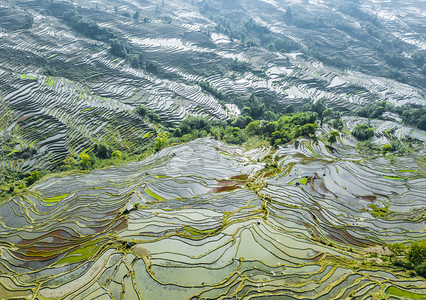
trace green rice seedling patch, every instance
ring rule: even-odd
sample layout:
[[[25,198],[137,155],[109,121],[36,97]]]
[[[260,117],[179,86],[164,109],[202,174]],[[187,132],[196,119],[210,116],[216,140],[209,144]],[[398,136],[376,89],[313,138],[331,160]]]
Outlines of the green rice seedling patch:
[[[59,265],[76,263],[83,260],[90,259],[99,249],[103,244],[104,243],[99,243],[100,240],[95,240],[93,241],[81,246],[75,250],[66,255],[66,256],[57,262],[56,261],[55,265]]]
[[[190,234],[190,235],[198,237],[203,236],[217,232],[216,231],[216,229],[202,230],[197,229],[191,226],[185,226],[182,228],[182,232],[184,232]]]
[[[391,176],[383,175],[383,177],[388,179],[395,180],[402,180],[402,181],[406,180],[406,179],[394,176]]]
[[[163,201],[166,200],[157,194],[153,192],[149,189],[147,189],[149,188],[145,189],[146,194],[155,199],[159,201]]]
[[[32,76],[24,74],[20,74],[21,79],[28,79],[26,78],[33,80],[37,79],[36,78]]]
[[[293,185],[297,183],[299,183],[305,185],[307,184],[308,180],[306,177],[302,177],[304,178],[299,178],[291,181],[289,184],[289,185]]]
[[[408,291],[406,291],[394,286],[389,286],[385,291],[386,294],[394,296],[401,297],[408,299],[426,299],[426,295],[423,295],[415,293]]]
[[[57,203],[65,198],[70,194],[68,193],[58,196],[52,197],[44,197],[43,200],[48,203]]]
[[[54,78],[50,76],[47,78],[46,77],[46,82],[48,86],[52,86],[54,83]]]

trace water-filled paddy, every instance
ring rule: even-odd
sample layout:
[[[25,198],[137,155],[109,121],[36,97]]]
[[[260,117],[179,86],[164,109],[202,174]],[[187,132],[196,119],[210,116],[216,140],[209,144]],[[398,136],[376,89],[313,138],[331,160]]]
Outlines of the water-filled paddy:
[[[405,181],[394,181],[383,176],[392,174],[388,167],[384,174],[379,163],[375,168],[348,155],[334,156],[320,144],[301,143],[297,150],[289,146],[279,149],[276,155],[283,158],[279,163],[284,171],[266,177],[262,175],[263,162],[250,158],[241,150],[210,139],[202,139],[187,144],[166,149],[143,161],[96,171],[83,175],[48,179],[34,186],[44,197],[15,199],[3,205],[0,211],[2,234],[0,267],[4,275],[0,277],[0,286],[17,295],[35,294],[46,299],[91,297],[95,295],[128,299],[184,299],[198,296],[202,298],[272,296],[294,298],[339,298],[351,294],[368,295],[379,290],[394,294],[415,284],[420,290],[426,286],[417,278],[408,278],[393,269],[369,266],[362,271],[355,268],[363,257],[344,249],[364,247],[398,239],[415,239],[421,236],[424,219],[391,221],[373,217],[368,211],[371,201],[389,203],[391,208],[402,205],[417,209],[422,202],[424,179],[415,176]],[[263,188],[256,192],[245,185],[252,180],[264,182]],[[226,185],[238,184],[238,188],[229,191],[216,189],[219,183]],[[139,209],[123,215],[124,208],[130,208],[139,202]],[[294,178],[308,178],[295,185]],[[412,201],[406,203],[407,194]],[[292,168],[285,167],[291,162]]]

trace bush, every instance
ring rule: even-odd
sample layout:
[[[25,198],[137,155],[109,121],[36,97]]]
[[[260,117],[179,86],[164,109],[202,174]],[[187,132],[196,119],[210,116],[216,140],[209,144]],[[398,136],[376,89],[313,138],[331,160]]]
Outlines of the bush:
[[[395,149],[391,146],[393,145],[387,144],[386,144],[382,146],[382,151],[385,152],[389,152],[394,150]]]
[[[88,154],[84,154],[80,155],[81,160],[80,163],[81,167],[84,169],[88,169],[91,165],[91,156]]]
[[[121,151],[117,150],[116,150],[114,151],[113,151],[111,155],[112,157],[113,158],[122,159],[122,155]]]

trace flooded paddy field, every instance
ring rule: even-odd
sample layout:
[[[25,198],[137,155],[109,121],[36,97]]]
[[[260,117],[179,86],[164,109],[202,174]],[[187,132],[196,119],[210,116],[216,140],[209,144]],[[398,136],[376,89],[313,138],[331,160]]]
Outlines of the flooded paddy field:
[[[403,239],[416,240],[424,235],[425,221],[420,212],[424,208],[425,178],[413,173],[401,179],[397,170],[390,170],[383,159],[364,160],[344,152],[345,144],[336,145],[336,154],[329,152],[323,143],[301,140],[297,149],[291,146],[282,147],[274,154],[279,166],[272,174],[268,168],[264,153],[254,160],[238,147],[231,147],[211,139],[201,139],[179,146],[168,148],[143,161],[78,175],[48,178],[33,187],[40,195],[16,198],[0,206],[1,232],[0,288],[11,297],[26,297],[42,299],[197,299],[238,298],[317,299],[368,298],[373,294],[391,294],[397,290],[421,296],[425,294],[426,286],[422,278],[408,276],[398,269],[363,263],[362,251]],[[370,206],[373,202],[398,213],[392,219],[373,217]],[[406,160],[405,167],[416,169],[415,161]],[[419,218],[405,217],[417,212]]]

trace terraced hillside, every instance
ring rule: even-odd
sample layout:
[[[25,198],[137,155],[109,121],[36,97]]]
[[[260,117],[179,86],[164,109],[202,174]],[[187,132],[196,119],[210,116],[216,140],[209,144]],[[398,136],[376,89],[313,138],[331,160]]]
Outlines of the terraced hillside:
[[[0,298],[9,299],[426,299],[426,255],[422,253],[423,272],[408,259],[410,246],[425,240],[426,150],[426,111],[426,38],[424,29],[426,5],[425,1],[280,1],[268,0],[136,1],[0,0],[0,177],[0,212]],[[372,135],[363,143],[354,136],[360,124]]]
[[[273,155],[279,167],[270,169],[267,149],[246,152],[210,139],[204,139],[166,149],[143,161],[92,172],[83,176],[52,177],[33,187],[40,196],[16,198],[1,207],[1,295],[42,299],[197,299],[237,298],[318,299],[369,299],[373,295],[380,297],[402,296],[423,298],[426,293],[426,282],[420,277],[411,277],[406,272],[380,264],[373,254],[386,242],[417,239],[424,235],[424,210],[425,178],[405,170],[391,170],[383,158],[361,160],[348,149],[349,137],[343,139],[331,153],[322,142],[314,143],[302,139],[298,147],[289,146],[281,148]],[[388,217],[372,217],[371,203],[388,208],[393,214]],[[397,162],[407,168],[418,169],[412,159]]]
[[[122,1],[116,3],[116,12],[110,2],[26,1],[15,1],[13,6],[7,1],[1,1],[0,42],[0,94],[3,99],[1,118],[7,114],[26,117],[22,107],[27,106],[25,95],[32,90],[49,94],[39,96],[40,104],[48,110],[35,113],[42,127],[44,119],[49,118],[56,101],[73,105],[69,95],[108,99],[108,106],[119,107],[130,116],[134,107],[142,104],[156,113],[166,122],[177,123],[190,114],[202,115],[223,120],[240,112],[233,102],[240,105],[254,95],[266,103],[269,109],[278,112],[290,111],[295,107],[324,98],[327,106],[342,111],[355,110],[361,105],[377,101],[387,101],[396,105],[425,103],[424,90],[425,78],[413,62],[424,47],[425,40],[419,24],[422,6],[416,11],[404,5],[405,23],[396,33],[396,21],[382,3],[361,5],[367,19],[377,25],[376,52],[370,52],[363,36],[349,35],[347,26],[366,26],[365,21],[346,13],[344,6],[338,6],[330,17],[342,27],[326,24],[322,30],[313,30],[299,22],[306,13],[307,19],[326,18],[332,4],[314,3],[301,7],[296,4],[279,4],[273,1],[243,1],[230,5],[220,1],[208,1],[190,4],[173,0],[159,5],[148,1]],[[63,118],[64,128],[49,132],[32,133],[22,143],[33,146],[45,140],[53,146],[43,152],[33,148],[36,164],[30,161],[7,160],[7,165],[19,166],[26,170],[32,166],[46,166],[57,160],[94,145],[87,140],[87,128],[81,130]],[[391,33],[398,42],[392,51],[402,50],[407,57],[406,69],[398,71],[412,76],[403,80],[409,84],[379,77],[377,69],[386,70],[386,62],[376,61],[382,56],[378,51],[387,43],[383,39]],[[98,35],[91,37],[89,33],[74,29],[64,15],[73,9],[90,24],[96,24],[103,35],[116,37],[128,46],[127,59],[113,54],[107,40]],[[69,120],[85,120],[96,112],[99,118],[109,119],[110,115],[105,111],[84,111],[98,107],[90,102],[80,101],[82,108],[66,112]],[[125,140],[143,136],[144,129],[135,124],[137,118],[133,116],[133,125],[122,124],[118,136]],[[315,51],[320,51],[328,57],[347,55],[352,67],[334,67],[326,60],[326,66],[318,59]],[[13,129],[17,131],[34,119],[6,124],[4,117],[1,132],[4,137]],[[90,125],[98,138],[110,134],[106,127],[99,129],[102,119]],[[70,134],[72,141],[61,141],[67,145],[56,145],[57,133],[65,134],[65,129]],[[333,55],[324,52],[325,46],[309,40],[328,40],[326,45]],[[39,88],[30,78],[35,78],[40,82],[46,80],[47,87]],[[216,14],[208,7],[221,7],[222,18]],[[368,13],[383,10],[383,14],[376,18]],[[128,16],[136,12],[141,15],[136,19]],[[289,21],[287,11],[292,13],[294,20]],[[271,15],[264,15],[263,11],[276,11]],[[239,16],[234,21],[230,16]],[[113,123],[109,128],[117,128]]]

